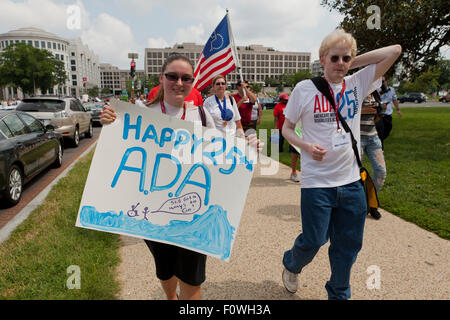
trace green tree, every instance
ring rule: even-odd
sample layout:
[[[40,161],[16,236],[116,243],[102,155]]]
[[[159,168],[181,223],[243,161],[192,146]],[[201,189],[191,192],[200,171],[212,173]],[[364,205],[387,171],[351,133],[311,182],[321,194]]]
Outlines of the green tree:
[[[403,0],[399,1],[387,0],[375,0],[371,1],[355,0],[322,0],[321,4],[327,7],[331,10],[335,10],[344,16],[343,20],[339,26],[351,33],[356,38],[359,52],[363,53],[377,48],[399,43],[403,49],[403,53],[396,63],[401,63],[405,70],[402,76],[408,76],[412,81],[422,73],[426,71],[429,65],[435,65],[439,57],[439,51],[442,46],[450,42],[450,13],[447,0]],[[380,23],[378,29],[368,25],[368,21],[374,16],[373,12],[367,12],[368,7],[375,4],[380,10]],[[395,69],[391,68],[388,72],[388,76],[392,75]]]
[[[87,94],[91,97],[98,97],[99,93],[99,89],[98,86],[95,86],[92,88],[87,89]]]
[[[403,89],[406,92],[418,92],[431,93],[437,91],[439,87],[439,84],[438,80],[441,73],[435,66],[431,66],[427,71],[423,72],[417,77],[416,77],[414,81],[410,82],[409,81],[404,84]]]
[[[31,45],[24,43],[18,43],[9,46],[0,53],[0,84],[5,85],[9,85],[21,89],[26,94],[33,94],[39,88],[42,92],[46,92],[50,88],[58,84],[64,84],[67,78],[63,63],[55,58],[52,53],[46,50],[42,50],[35,48]]]
[[[250,86],[253,92],[257,94],[258,93],[260,93],[262,89],[262,85],[259,83],[251,83]]]
[[[437,65],[437,70],[440,71],[440,75],[438,79],[437,80],[439,84],[439,89],[442,90],[446,90],[450,89],[450,60],[439,59]]]
[[[283,81],[284,84],[292,89],[294,88],[297,83],[305,79],[309,79],[315,77],[308,71],[310,70],[301,70],[295,73],[290,73],[284,74],[282,75]]]

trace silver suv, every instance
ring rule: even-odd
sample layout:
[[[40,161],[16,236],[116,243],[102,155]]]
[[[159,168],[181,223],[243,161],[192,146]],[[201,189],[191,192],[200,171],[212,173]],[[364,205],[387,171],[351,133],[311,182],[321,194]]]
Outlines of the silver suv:
[[[43,97],[26,98],[17,106],[16,110],[27,112],[41,121],[45,126],[51,124],[55,129],[55,131],[60,133],[66,138],[70,139],[73,146],[77,147],[80,140],[80,135],[84,134],[86,138],[91,138],[93,133],[91,113],[84,108],[78,99],[67,97],[69,98]]]

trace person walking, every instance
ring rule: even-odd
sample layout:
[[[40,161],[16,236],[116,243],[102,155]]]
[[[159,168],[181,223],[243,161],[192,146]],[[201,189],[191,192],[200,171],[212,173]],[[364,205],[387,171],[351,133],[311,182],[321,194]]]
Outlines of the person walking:
[[[273,114],[274,116],[274,127],[279,130],[279,153],[283,152],[284,140],[282,133],[282,129],[285,119],[284,111],[286,107],[289,97],[286,93],[282,93],[279,97],[279,102],[275,105]],[[297,173],[297,165],[299,158],[299,154],[297,150],[289,144],[289,151],[291,154],[291,170],[290,179],[294,182],[300,182]]]
[[[210,113],[214,121],[216,128],[226,134],[241,136],[244,137],[244,132],[241,123],[241,118],[234,98],[226,93],[226,80],[223,75],[219,75],[213,78],[212,84],[215,94],[212,95],[205,99],[204,104],[205,109]]]
[[[399,102],[396,95],[395,89],[389,86],[384,75],[382,79],[382,84],[378,91],[381,97],[381,102],[385,105],[384,112],[382,112],[381,121],[376,122],[378,134],[382,144],[382,148],[384,151],[384,140],[389,136],[392,129],[392,119],[393,109],[392,105],[394,105],[396,109],[397,114],[401,119],[402,115],[400,109]]]
[[[176,246],[149,240],[144,240],[154,258],[156,269],[156,275],[159,280],[168,300],[197,300],[201,298],[201,284],[205,281],[206,255]],[[192,89],[194,68],[190,61],[186,56],[179,54],[172,54],[166,60],[162,67],[162,71],[159,76],[161,86],[156,96],[145,106],[152,110],[160,112],[179,119],[195,122],[203,121],[200,113],[204,112],[205,120],[205,126],[209,128],[215,128],[214,121],[208,111],[185,101]],[[113,122],[118,117],[111,106],[105,105],[101,117],[101,123],[105,125]],[[260,152],[264,145],[257,139],[255,134],[248,138],[248,144]],[[176,292],[178,285],[180,289],[179,298]]]
[[[361,111],[361,123],[360,128],[361,140],[361,161],[365,152],[371,163],[373,172],[373,181],[375,188],[378,192],[384,184],[386,177],[386,167],[383,150],[382,149],[382,144],[376,129],[375,117],[378,112],[378,108],[381,108],[371,94],[364,99]],[[377,220],[381,218],[381,214],[377,208],[369,208],[369,213],[373,218]]]
[[[344,131],[335,111],[310,79],[299,82],[295,87],[284,112],[286,118],[282,130],[284,136],[291,144],[301,148],[301,208],[302,232],[295,240],[291,249],[285,251],[282,260],[283,266],[282,281],[288,292],[295,293],[298,289],[298,276],[304,267],[312,261],[322,245],[330,240],[329,255],[331,275],[325,286],[329,299],[347,299],[351,298],[350,281],[351,268],[362,246],[363,234],[366,215],[366,200],[358,166],[349,134]],[[356,141],[360,141],[360,127],[361,105],[372,82],[379,78],[390,68],[401,52],[401,45],[394,45],[378,49],[356,56],[356,41],[353,36],[342,29],[337,29],[324,38],[319,49],[319,58],[324,70],[324,77],[327,82],[341,114],[353,132]],[[302,124],[302,138],[296,134],[295,128],[299,120]],[[350,76],[346,76],[348,69],[367,66]]]

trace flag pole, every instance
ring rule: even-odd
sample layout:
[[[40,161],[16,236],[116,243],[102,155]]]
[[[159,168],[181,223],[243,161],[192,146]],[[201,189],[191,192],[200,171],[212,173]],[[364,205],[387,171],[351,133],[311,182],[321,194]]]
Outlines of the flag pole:
[[[229,31],[229,35],[231,35],[231,40],[230,38],[231,43],[232,51],[235,58],[237,62],[237,66],[239,73],[240,79],[241,81],[244,80],[242,74],[242,70],[238,54],[237,54],[235,45],[234,36],[232,32],[232,30],[229,16],[228,9],[226,9],[226,13]],[[243,88],[244,92],[244,96],[246,95],[245,88]]]

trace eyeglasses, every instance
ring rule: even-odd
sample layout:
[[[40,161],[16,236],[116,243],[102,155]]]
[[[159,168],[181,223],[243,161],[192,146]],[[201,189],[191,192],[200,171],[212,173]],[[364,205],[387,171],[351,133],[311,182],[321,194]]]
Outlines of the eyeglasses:
[[[334,55],[330,57],[330,61],[334,63],[335,63],[339,61],[340,56],[336,55]],[[351,56],[347,55],[346,56],[342,56],[342,60],[345,64],[346,63],[350,62],[351,58]]]
[[[224,82],[216,82],[215,85],[218,86],[223,86],[221,85],[225,86],[227,84]]]
[[[165,76],[167,80],[175,82],[181,79],[182,82],[185,83],[189,84],[193,82],[194,80],[194,78],[192,76],[188,75],[184,75],[180,76],[176,73],[165,73],[164,76]]]

